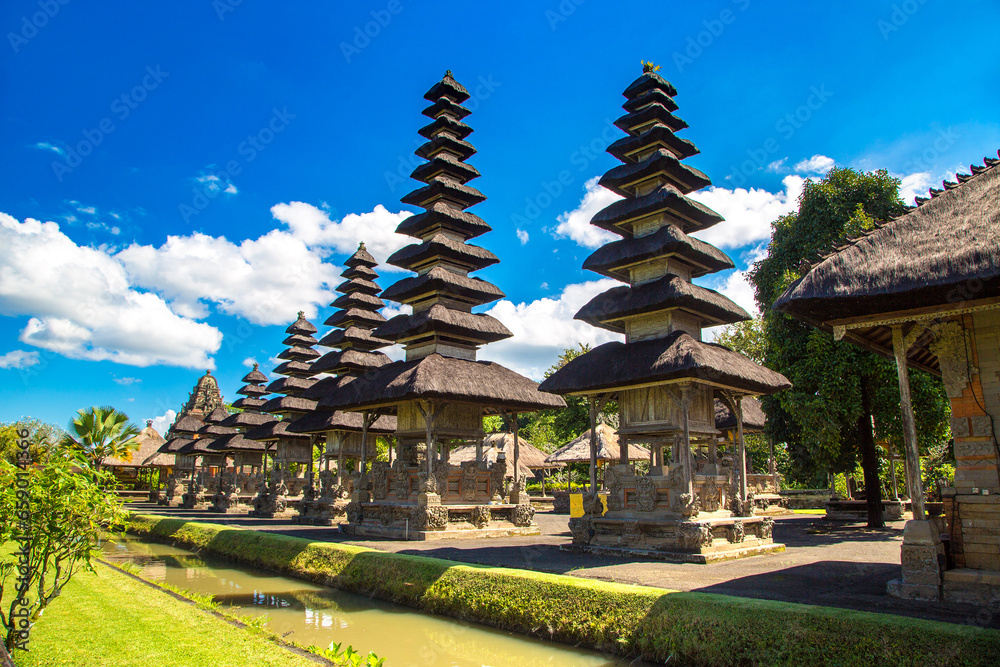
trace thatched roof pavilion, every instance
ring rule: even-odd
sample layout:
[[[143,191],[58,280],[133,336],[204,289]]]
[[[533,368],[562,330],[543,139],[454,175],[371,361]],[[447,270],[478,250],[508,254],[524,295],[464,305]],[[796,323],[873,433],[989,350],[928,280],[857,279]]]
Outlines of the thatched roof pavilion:
[[[589,429],[547,457],[545,462],[560,464],[589,462],[591,458],[590,448],[591,438],[591,432]],[[597,455],[597,462],[604,462],[620,460],[620,446],[618,434],[615,429],[605,423],[599,423],[596,429]],[[628,444],[628,460],[633,461],[649,460],[650,454],[648,449],[638,445]]]
[[[117,467],[126,467],[135,468],[173,465],[173,455],[159,454],[159,449],[165,442],[164,438],[152,427],[152,420],[147,420],[146,427],[142,429],[134,439],[134,443],[138,445],[136,449],[128,451],[124,456],[105,459],[101,466],[106,468]],[[155,461],[150,463],[146,461]]]
[[[869,350],[896,359],[909,491],[915,520],[907,523],[902,547],[903,577],[889,584],[889,593],[900,597],[970,601],[977,594],[984,604],[1000,595],[1000,586],[984,583],[977,570],[1000,570],[1000,546],[996,529],[981,521],[981,516],[1000,516],[1000,430],[1000,352],[995,341],[1000,321],[1000,159],[986,158],[983,165],[975,165],[924,198],[917,197],[917,206],[834,249],[794,282],[774,304],[774,308]],[[956,470],[954,487],[942,489],[951,540],[950,556],[960,569],[941,573],[938,564],[940,525],[926,518],[915,421],[910,396],[909,368],[923,369],[941,376],[951,401]]]
[[[267,392],[280,395],[267,401],[261,408],[262,412],[294,418],[312,411],[317,406],[314,400],[302,398],[302,393],[313,386],[317,381],[311,363],[321,355],[313,347],[317,342],[313,335],[318,329],[304,317],[304,311],[299,311],[296,320],[284,331],[289,335],[282,343],[288,347],[277,356],[285,360],[274,369],[274,373],[285,376],[270,383],[267,387]]]
[[[745,397],[743,401],[743,427],[745,432],[755,433],[763,431],[766,424],[766,415],[759,399],[752,397]],[[736,417],[731,408],[723,400],[715,399],[714,403],[716,428],[722,431],[735,430],[738,426]]]

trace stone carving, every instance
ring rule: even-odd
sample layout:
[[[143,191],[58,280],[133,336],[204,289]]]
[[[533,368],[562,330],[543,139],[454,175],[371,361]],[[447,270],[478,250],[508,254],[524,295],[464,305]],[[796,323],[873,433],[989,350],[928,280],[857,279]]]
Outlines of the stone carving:
[[[312,485],[307,485],[304,490],[302,496],[302,500],[305,504],[311,502],[316,499],[316,488]]]
[[[524,504],[519,504],[514,507],[511,516],[511,520],[514,525],[521,527],[532,525],[535,512],[534,507],[529,503],[522,503]]]
[[[470,502],[476,500],[478,481],[478,462],[474,461],[468,461],[461,464],[461,493],[462,499]]]
[[[371,485],[372,493],[372,497],[377,500],[384,500],[387,496],[387,481],[388,463],[381,461],[375,461],[372,466],[369,476],[369,481]]]
[[[492,518],[489,507],[485,505],[478,505],[472,508],[470,522],[478,528],[483,528],[488,525]]]
[[[443,496],[449,492],[449,475],[452,467],[446,462],[436,462],[434,468],[434,472],[438,489],[437,493]]]
[[[505,458],[498,458],[490,468],[490,484],[494,501],[500,501],[504,495],[506,495],[505,483],[507,468],[507,462]]]
[[[426,527],[433,529],[440,529],[447,526],[449,519],[449,513],[446,507],[438,505],[439,506],[430,506],[425,509],[426,519]]]
[[[571,518],[569,522],[569,527],[573,537],[573,544],[578,544],[582,545],[589,544],[594,533],[591,520],[588,515],[578,518]]]
[[[395,519],[395,512],[393,507],[389,505],[382,505],[374,507],[374,519],[378,521],[383,525],[387,526],[393,523]]]
[[[702,502],[702,508],[707,512],[711,512],[718,511],[721,506],[721,489],[719,488],[715,479],[710,479],[703,485],[701,494]]]
[[[693,549],[699,549],[711,545],[713,540],[710,525],[694,522],[684,522],[679,525],[678,532],[678,540],[684,548]]]
[[[629,545],[636,545],[641,539],[641,532],[637,521],[625,521],[622,526],[622,541]]]
[[[329,470],[323,470],[318,475],[320,483],[320,499],[328,501],[333,498],[334,477],[332,472]]]
[[[393,497],[400,500],[406,500],[409,496],[409,474],[405,472],[393,471],[389,476],[390,491]]]
[[[773,518],[769,517],[764,517],[760,525],[759,531],[760,535],[760,539],[764,540],[771,539],[772,537],[774,522]]]
[[[424,494],[436,494],[438,490],[437,477],[433,475],[428,475],[427,471],[422,471],[419,475],[419,484],[420,492]]]
[[[742,543],[745,538],[745,528],[744,523],[740,521],[737,521],[727,528],[727,539],[732,543]]]
[[[354,524],[360,523],[363,520],[364,516],[363,510],[361,504],[355,501],[351,501],[345,509],[348,522]]]
[[[956,321],[948,321],[929,327],[936,335],[935,339],[929,344],[929,348],[938,358],[946,391],[950,398],[960,398],[965,388],[969,383],[971,369],[971,376],[979,373],[978,369],[970,364],[969,360],[971,356],[968,352],[968,335],[964,328]]]
[[[657,501],[657,492],[655,484],[649,477],[639,477],[637,480],[637,506],[639,511],[648,512],[654,511]]]

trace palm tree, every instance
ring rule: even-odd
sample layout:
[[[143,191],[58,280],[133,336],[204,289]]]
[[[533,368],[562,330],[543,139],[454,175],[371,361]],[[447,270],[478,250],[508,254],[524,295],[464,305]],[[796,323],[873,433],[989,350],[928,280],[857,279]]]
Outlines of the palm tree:
[[[136,426],[130,423],[128,415],[109,406],[102,406],[79,410],[77,415],[69,424],[69,430],[60,443],[65,447],[81,454],[98,470],[106,459],[126,456],[132,451],[138,448],[139,444],[135,439],[140,433]]]

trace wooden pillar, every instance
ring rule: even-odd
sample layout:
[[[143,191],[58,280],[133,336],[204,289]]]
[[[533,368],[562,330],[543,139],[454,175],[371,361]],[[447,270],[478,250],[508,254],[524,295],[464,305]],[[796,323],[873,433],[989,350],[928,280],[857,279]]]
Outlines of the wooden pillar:
[[[708,450],[707,457],[709,465],[716,465],[718,461],[718,442],[716,437],[710,436],[708,440]]]
[[[892,491],[894,500],[899,500],[897,476],[895,465],[896,460],[895,459],[891,444],[887,439],[886,445],[890,466]]]
[[[366,471],[366,462],[368,438],[369,418],[369,411],[363,411],[362,414],[363,421],[362,426],[361,457],[360,462],[360,471],[363,477]]]
[[[901,413],[906,460],[907,476],[911,504],[914,520],[925,520],[924,496],[920,474],[919,456],[915,420],[913,414],[904,336],[901,325],[894,325],[892,329],[893,349],[897,367],[901,401]]]
[[[683,462],[685,492],[693,495],[693,485],[694,479],[693,462],[691,454],[690,439],[690,406],[692,398],[690,386],[682,386],[681,392],[682,439],[680,443],[681,451],[681,458]]]
[[[736,414],[738,430],[739,485],[741,498],[744,502],[748,496],[746,453],[744,434],[742,405],[743,396],[733,398],[733,408]]]
[[[344,447],[346,439],[346,434],[342,433],[337,433],[335,437],[338,443],[337,466],[337,473],[336,482],[339,487],[343,484],[343,475],[342,477],[344,460]]]
[[[596,429],[597,421],[597,406],[595,397],[589,397],[590,425],[590,465],[589,469],[590,477],[590,494],[597,494],[597,433]]]
[[[511,426],[514,442],[514,462],[513,479],[515,491],[519,493],[519,435],[518,412],[511,413]]]

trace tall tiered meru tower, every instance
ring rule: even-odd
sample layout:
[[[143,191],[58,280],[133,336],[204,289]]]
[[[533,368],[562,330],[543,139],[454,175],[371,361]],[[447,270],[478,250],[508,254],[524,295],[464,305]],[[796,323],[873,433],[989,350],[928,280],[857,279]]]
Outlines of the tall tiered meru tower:
[[[699,562],[778,549],[771,539],[771,519],[753,516],[753,501],[747,491],[743,442],[739,436],[732,458],[719,456],[714,416],[714,397],[733,405],[737,414],[742,396],[774,393],[790,386],[785,378],[720,345],[702,342],[702,328],[751,319],[745,311],[722,294],[692,284],[691,279],[735,266],[722,251],[689,235],[722,222],[723,217],[685,195],[711,184],[708,176],[681,161],[698,153],[693,143],[674,134],[688,125],[674,115],[676,89],[648,67],[624,92],[626,114],[614,123],[628,135],[610,145],[607,151],[623,163],[603,175],[599,184],[624,197],[595,214],[590,223],[623,237],[600,248],[586,260],[583,267],[626,283],[596,296],[577,313],[576,318],[625,335],[626,342],[604,344],[568,363],[540,385],[542,391],[589,397],[593,419],[597,405],[610,398],[618,400],[620,445],[624,450],[629,442],[648,444],[656,455],[648,476],[637,476],[625,457],[605,473],[608,513],[599,512],[600,503],[591,504],[585,517],[571,520],[575,546],[589,550],[642,551]],[[664,445],[673,451],[669,465],[664,460]],[[704,458],[692,452],[692,446],[705,448]]]
[[[376,463],[360,497],[348,509],[349,523],[341,526],[349,533],[409,536],[412,540],[445,533],[453,537],[539,532],[532,519],[533,511],[520,487],[505,487],[505,459],[490,467],[482,458],[483,414],[512,415],[565,405],[561,398],[539,392],[536,383],[495,363],[475,360],[480,346],[512,336],[496,318],[471,311],[505,296],[499,288],[470,274],[500,261],[492,252],[467,242],[491,230],[487,222],[465,210],[485,200],[484,194],[466,184],[480,173],[465,161],[477,151],[467,140],[473,129],[462,120],[471,112],[462,104],[470,94],[448,73],[423,96],[432,103],[422,112],[433,120],[418,132],[428,140],[415,151],[425,161],[410,175],[425,185],[402,198],[402,202],[425,210],[404,220],[396,230],[420,241],[395,252],[387,262],[418,274],[398,281],[382,293],[382,298],[412,307],[412,314],[398,315],[375,329],[371,335],[403,345],[406,359],[375,369],[326,394],[319,407],[368,412],[396,412],[398,453],[392,468]],[[468,444],[477,446],[477,460],[455,466],[448,463],[450,448]]]

